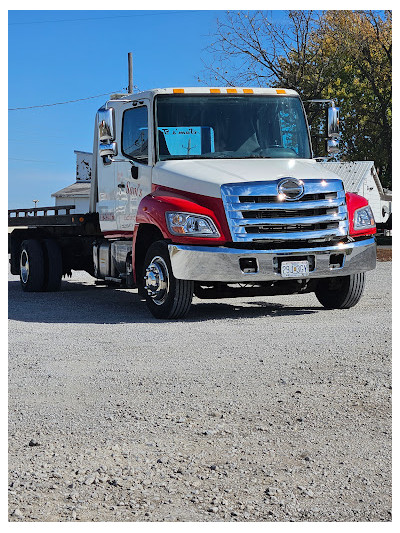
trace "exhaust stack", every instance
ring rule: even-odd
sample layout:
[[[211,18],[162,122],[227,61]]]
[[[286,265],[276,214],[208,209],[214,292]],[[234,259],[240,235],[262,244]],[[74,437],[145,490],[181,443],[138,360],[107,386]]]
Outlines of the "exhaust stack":
[[[132,54],[130,51],[128,54],[128,94],[132,94],[133,92],[133,67]]]

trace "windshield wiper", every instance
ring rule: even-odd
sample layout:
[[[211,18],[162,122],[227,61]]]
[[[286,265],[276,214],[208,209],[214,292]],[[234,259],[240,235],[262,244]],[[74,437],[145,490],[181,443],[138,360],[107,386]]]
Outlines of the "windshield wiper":
[[[217,154],[212,154],[187,155],[175,156],[171,155],[167,156],[162,156],[161,161],[174,160],[183,160],[206,159],[247,159],[254,158],[269,159],[273,157],[257,154],[243,155],[235,154],[229,153],[231,154]]]
[[[185,160],[192,159],[190,160],[197,159],[233,159],[232,155],[221,154],[215,155],[217,154],[200,154],[198,155],[185,155],[175,156],[171,155],[167,156],[162,156],[162,161],[171,160]]]
[[[259,154],[253,154],[249,155],[240,157],[237,158],[244,159],[255,158],[268,159],[272,158],[271,156],[267,156]]]

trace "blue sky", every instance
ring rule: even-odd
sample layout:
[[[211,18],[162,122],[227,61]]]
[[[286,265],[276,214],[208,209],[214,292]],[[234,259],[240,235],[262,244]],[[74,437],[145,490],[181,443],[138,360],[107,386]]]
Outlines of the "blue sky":
[[[121,90],[127,86],[127,53],[133,52],[134,83],[142,90],[166,86],[196,86],[203,69],[204,48],[209,42],[208,34],[213,33],[217,17],[223,15],[222,11],[48,11],[9,11],[8,108],[24,107],[62,102]],[[58,106],[8,112],[9,128],[9,208],[33,206],[33,200],[39,200],[39,206],[55,205],[50,194],[75,181],[75,150],[92,151],[92,143],[95,113],[108,97],[102,96],[95,99]]]

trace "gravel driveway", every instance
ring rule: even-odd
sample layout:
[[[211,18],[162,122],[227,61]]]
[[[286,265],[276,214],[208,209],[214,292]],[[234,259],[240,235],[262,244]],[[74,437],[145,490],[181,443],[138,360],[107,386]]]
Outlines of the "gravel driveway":
[[[154,320],[135,291],[116,290],[94,285],[90,276],[80,272],[64,283],[62,293],[23,294],[17,276],[9,276],[9,520],[15,521],[391,521],[391,263],[378,263],[376,270],[367,274],[367,287],[363,298],[356,308],[342,311],[323,310],[313,294],[206,301],[195,300],[187,320],[174,322]]]

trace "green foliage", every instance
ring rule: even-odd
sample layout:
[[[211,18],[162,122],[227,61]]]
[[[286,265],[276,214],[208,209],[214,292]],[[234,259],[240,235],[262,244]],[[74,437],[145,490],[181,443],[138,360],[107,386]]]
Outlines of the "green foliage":
[[[392,170],[391,159],[392,152],[391,139],[392,119],[391,112],[392,92],[391,88],[392,82],[391,53],[392,29],[391,12],[381,14],[371,11],[328,11],[323,15],[324,32],[318,39],[328,55],[333,55],[332,65],[337,75],[332,72],[330,79],[322,93],[325,98],[336,98],[341,109],[342,123],[342,131],[343,159],[352,160],[373,160],[380,171],[380,176],[384,186],[391,187]],[[336,49],[333,52],[331,42]]]
[[[340,160],[373,160],[379,171],[384,187],[391,187],[392,171],[391,159],[392,97],[392,19],[390,11],[347,11],[288,11],[285,22],[278,22],[271,12],[227,12],[225,19],[218,22],[217,31],[209,48],[213,61],[206,66],[210,82],[218,81],[228,85],[250,85],[284,87],[296,89],[304,100],[315,98],[335,99],[341,114],[341,147]],[[323,118],[320,108],[316,104],[305,105],[315,140],[314,148],[316,155],[323,155]]]

